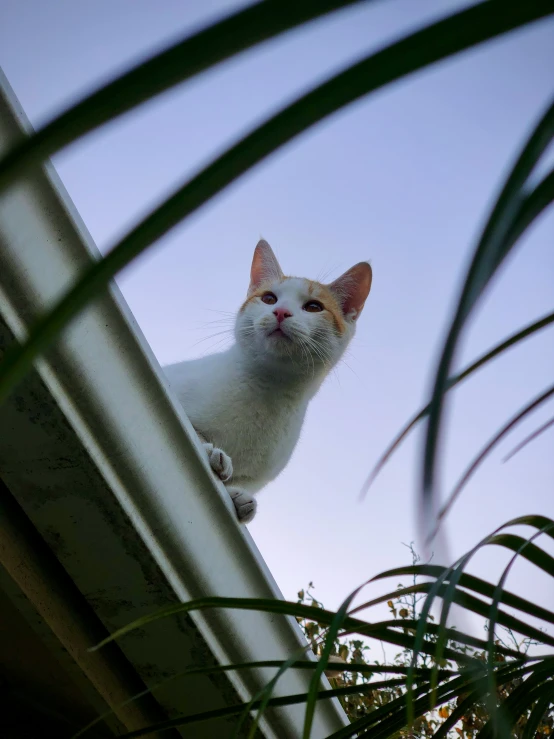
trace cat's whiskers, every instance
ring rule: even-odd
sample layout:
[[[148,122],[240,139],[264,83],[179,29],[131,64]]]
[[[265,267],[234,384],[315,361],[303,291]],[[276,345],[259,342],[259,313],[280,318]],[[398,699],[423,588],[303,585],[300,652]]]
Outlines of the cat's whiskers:
[[[315,379],[315,364],[314,355],[321,360],[322,366],[328,370],[332,367],[332,354],[329,348],[322,343],[317,341],[315,337],[302,333],[302,341],[311,359],[313,370],[313,376]]]
[[[305,336],[306,340],[313,351],[321,360],[325,367],[330,365],[332,357],[332,354],[327,346],[326,346],[321,342],[317,340],[317,334],[314,336]]]
[[[315,337],[307,337],[311,344],[313,350],[320,358],[324,367],[326,368],[327,372],[332,371],[336,378],[340,382],[336,367],[334,366],[332,350],[329,347],[321,342],[318,342]],[[324,335],[323,331],[318,333]]]
[[[208,308],[204,308],[205,311],[215,313],[226,316],[231,316],[234,320],[236,317],[236,313],[231,311],[226,311]]]
[[[204,322],[200,325],[207,326],[220,324],[227,325],[232,325],[236,322],[233,318],[229,317],[228,318],[214,319],[216,320]]]
[[[236,329],[233,329],[237,331],[239,335],[249,337],[247,336],[251,336],[255,334],[255,330],[253,326],[249,325],[250,326],[241,326]]]
[[[315,363],[312,355],[309,350],[309,346],[307,342],[301,335],[297,336],[298,343],[302,351],[302,355],[307,357],[308,362],[308,366],[306,367],[306,371],[310,370],[309,369],[309,362],[311,362],[312,368],[312,379],[315,379]]]
[[[227,327],[232,328],[236,321],[230,318],[226,318],[224,319],[219,319],[212,321],[199,323],[198,328],[204,329],[208,329],[220,327]]]
[[[356,362],[357,359],[351,350],[347,349],[343,355],[340,360],[352,373],[356,378],[362,382],[362,378],[360,376],[351,366],[346,360],[345,357],[352,357]]]
[[[207,341],[218,337],[224,335],[232,336],[233,332],[232,329],[227,329],[211,334],[200,339],[192,345],[196,346]]]
[[[209,352],[221,346],[230,346],[233,341],[233,330],[225,330],[203,338],[194,343],[192,346],[195,347],[211,340],[215,340],[216,341],[205,348]],[[219,336],[223,337],[218,339]]]

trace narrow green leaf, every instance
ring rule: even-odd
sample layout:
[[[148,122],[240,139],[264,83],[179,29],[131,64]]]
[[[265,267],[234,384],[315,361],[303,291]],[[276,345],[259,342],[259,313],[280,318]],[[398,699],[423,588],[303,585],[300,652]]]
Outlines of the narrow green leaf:
[[[126,705],[160,689],[169,683],[182,678],[202,674],[215,674],[223,672],[272,667],[279,668],[284,665],[284,660],[267,660],[263,661],[248,662],[226,665],[214,665],[188,668],[165,679],[137,693],[117,705],[116,710]],[[401,665],[385,665],[374,663],[343,664],[338,663],[332,668],[344,672],[354,672],[362,674],[395,674],[402,675],[406,673],[407,668]],[[96,725],[114,714],[114,708],[99,716],[74,734],[70,739],[77,739],[85,734]],[[296,661],[291,665],[292,669],[314,670],[316,663],[311,660]],[[454,670],[441,670],[441,679],[451,678],[459,674]],[[430,676],[430,670],[426,668],[419,668],[418,677],[423,679]],[[251,703],[246,704],[250,709]]]
[[[534,188],[531,192],[527,193],[523,192],[524,195],[515,211],[514,217],[509,231],[499,251],[498,259],[500,264],[507,254],[527,229],[543,212],[554,201],[554,170],[551,170]]]
[[[525,547],[524,545],[527,540],[513,534],[503,534],[492,537],[491,544],[504,547],[512,551],[541,569],[553,578],[554,576],[554,558],[537,546],[529,542]],[[541,532],[554,539],[551,531],[554,526],[552,522]]]
[[[353,600],[367,584],[367,582],[357,588],[345,599],[332,619],[317,666],[313,673],[309,688],[308,693],[302,739],[310,739],[317,697],[320,686],[321,677],[326,667],[339,631],[347,619],[348,609]]]
[[[501,704],[498,711],[491,711],[491,717],[478,734],[479,739],[492,739],[495,735],[499,719],[505,721],[509,726],[513,726],[519,717],[529,710],[538,697],[546,692],[553,694],[554,684],[544,684],[545,679],[551,678],[554,667],[554,659],[550,657],[545,659],[535,666],[527,679],[522,681]]]
[[[534,322],[509,337],[480,357],[458,374],[448,380],[447,387],[448,391],[467,378],[494,358],[508,349],[513,347],[525,339],[554,322],[554,311]],[[428,404],[413,416],[397,435],[377,461],[361,489],[360,498],[363,499],[371,486],[385,465],[393,454],[415,426],[427,415],[430,407]]]
[[[389,627],[394,625],[381,622],[378,626],[382,628],[361,627],[353,631],[346,631],[340,635],[345,636],[353,633],[389,643],[413,651],[418,647],[418,654],[425,654],[435,657],[436,653],[435,644],[426,645],[425,640],[420,646],[413,635],[396,631]],[[487,642],[479,638],[455,629],[447,629],[446,633],[449,640],[465,646],[469,646],[475,649],[486,650]],[[458,592],[454,593],[454,601],[481,615],[486,615],[488,606],[465,593]],[[476,658],[447,647],[443,652],[444,658],[455,661],[464,665],[474,665]],[[393,624],[398,628],[409,629],[415,632],[421,620],[417,619],[402,625]],[[504,647],[498,652],[511,657],[524,660],[518,652]],[[428,622],[427,629],[428,634],[439,634],[439,625]],[[411,672],[409,666],[407,676],[413,681],[419,667],[413,666]],[[507,623],[511,623],[509,613],[505,615]],[[535,629],[533,638],[542,633]],[[533,628],[521,622],[526,629]],[[547,635],[545,639],[551,639]],[[432,671],[437,670],[433,666]]]
[[[202,610],[214,608],[231,608],[297,616],[329,625],[336,614],[321,608],[284,600],[270,599],[218,597],[214,596],[201,598],[184,603],[173,604],[146,615],[134,621],[119,629],[95,646],[91,647],[89,651],[94,651],[134,630],[141,628],[151,623],[170,616],[195,610]],[[364,621],[348,620],[354,624],[367,625]]]
[[[327,610],[294,602],[269,599],[212,597],[199,599],[184,603],[174,604],[147,615],[119,629],[88,651],[95,651],[109,643],[120,638],[134,630],[145,627],[150,623],[181,613],[212,608],[230,608],[242,610],[250,610],[303,617],[330,626],[337,615]],[[404,647],[412,648],[413,639],[407,635],[395,631],[401,625],[396,621],[387,621],[370,623],[347,616],[343,622],[343,627],[351,632],[357,633]],[[456,631],[456,638],[462,642],[474,645],[480,645],[481,641]],[[416,622],[406,622],[415,628]],[[323,663],[316,663],[316,668]],[[436,628],[436,624],[429,627]],[[459,659],[465,659],[460,655]]]
[[[544,694],[538,699],[533,708],[527,721],[522,737],[522,739],[534,739],[538,727],[543,717],[554,697],[554,685],[547,691],[545,690]]]
[[[445,739],[448,737],[448,733],[455,725],[471,708],[482,696],[481,690],[473,690],[456,706],[433,735],[433,739]]]
[[[465,322],[494,274],[517,238],[518,232],[525,220],[521,215],[522,191],[533,169],[554,136],[554,102],[540,120],[524,147],[503,187],[481,236],[466,276],[458,303],[445,340],[435,374],[428,417],[422,474],[421,497],[421,520],[431,522],[431,529],[435,524],[435,492],[434,488],[436,460],[443,410],[444,397],[447,391],[450,370]],[[514,224],[518,217],[519,226]]]
[[[206,721],[237,715],[244,709],[245,703],[181,717],[162,722],[134,731],[121,735],[120,739],[135,739],[155,732]],[[317,700],[324,700],[329,698],[362,693],[369,689],[385,689],[402,685],[403,679],[396,679],[383,681],[320,691],[317,696]],[[275,707],[305,703],[307,694],[302,693],[286,696],[273,698],[268,702],[269,706]],[[253,705],[254,710],[259,707],[259,702]]]
[[[554,613],[508,591],[503,591],[501,598],[503,604],[517,609],[534,617],[554,624]],[[421,576],[436,577],[443,573],[447,568],[436,565],[417,565],[403,568],[397,568],[381,573],[377,578],[408,576]],[[494,596],[495,585],[467,573],[463,573],[460,578],[459,585],[467,589],[477,592],[490,598]]]
[[[554,395],[554,384],[528,404],[506,423],[489,441],[472,461],[459,480],[450,494],[446,502],[440,510],[438,516],[439,523],[448,512],[470,478],[479,466],[493,449],[504,437],[508,432],[528,415],[547,400]]]
[[[311,647],[308,643],[304,648],[297,650],[293,656],[283,662],[272,679],[254,696],[245,707],[240,716],[234,731],[232,739],[239,738],[241,729],[248,716],[252,710],[252,705],[260,703],[255,717],[252,722],[248,736],[248,739],[254,739],[261,719],[270,700],[275,686],[280,678],[286,670],[293,666],[296,660],[301,656]],[[317,663],[313,662],[313,669],[317,668]]]
[[[512,449],[510,453],[503,458],[504,463],[508,461],[526,446],[544,432],[554,425],[554,417],[548,421],[541,426]]]
[[[432,584],[428,582],[418,584],[402,588],[398,588],[370,601],[368,601],[353,609],[349,613],[350,616],[358,612],[378,604],[402,597],[408,595],[427,592]]]
[[[339,9],[369,0],[303,0],[302,4],[293,0],[266,0],[255,3],[192,35],[185,38],[118,77],[64,112],[8,153],[0,162],[0,190],[25,166],[47,158],[86,134],[166,91],[243,51],[305,23]]]
[[[525,550],[533,546],[532,542],[544,533],[550,531],[554,531],[554,522],[550,522],[541,529],[535,532],[532,536],[525,540],[520,537],[514,537],[520,540],[519,546],[505,568],[495,589],[489,612],[489,633],[487,653],[489,693],[492,696],[496,695],[497,687],[493,667],[495,648],[496,622],[500,622],[499,613],[499,603],[506,580],[518,556],[525,554]],[[495,737],[499,729],[510,739],[509,728],[505,726],[506,720],[504,716],[504,712],[500,712],[496,716],[493,712],[493,726],[495,730]],[[514,722],[518,718],[514,715]],[[554,645],[554,638],[551,643]],[[502,538],[507,537],[504,534]]]

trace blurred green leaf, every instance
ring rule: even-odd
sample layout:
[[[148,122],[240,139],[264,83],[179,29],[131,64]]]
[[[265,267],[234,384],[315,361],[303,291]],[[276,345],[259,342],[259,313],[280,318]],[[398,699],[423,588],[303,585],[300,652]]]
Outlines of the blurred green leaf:
[[[121,739],[137,739],[150,733],[200,722],[208,721],[218,718],[237,715],[243,710],[246,704],[241,703],[236,705],[176,718],[121,735]],[[317,695],[317,700],[321,700],[344,695],[349,695],[367,689],[368,685],[352,687],[322,690]],[[306,702],[306,693],[273,698],[268,701],[268,705],[274,707],[297,704]],[[382,681],[371,684],[373,690],[403,684],[401,679]],[[260,700],[252,705],[253,709],[257,709],[260,704]]]
[[[494,448],[504,437],[511,429],[547,400],[554,395],[554,384],[528,404],[506,423],[489,441],[482,449],[467,468],[455,486],[448,499],[441,509],[438,516],[439,523],[448,512],[464,487],[477,468]]]
[[[552,103],[534,129],[511,171],[497,200],[481,236],[463,284],[461,294],[447,333],[435,374],[429,407],[422,472],[421,495],[421,520],[427,523],[433,535],[436,530],[436,518],[434,508],[436,493],[434,486],[439,436],[443,411],[444,397],[447,391],[451,366],[467,319],[495,273],[522,233],[554,197],[554,178],[551,172],[528,197],[524,188],[534,168],[554,137],[554,103]]]
[[[506,462],[514,456],[520,451],[527,445],[535,439],[552,426],[554,425],[554,417],[542,425],[536,430],[528,436],[513,449],[509,454],[504,457],[502,461]]]
[[[243,51],[307,22],[339,9],[352,5],[373,0],[304,0],[300,4],[294,0],[266,0],[253,4],[182,40],[123,74],[67,110],[17,146],[0,161],[0,190],[25,166],[45,159],[86,134],[175,86]]]
[[[503,352],[515,346],[538,331],[548,326],[554,322],[554,312],[553,312],[530,324],[509,337],[481,356],[458,374],[449,379],[447,390],[451,389]],[[414,415],[398,434],[378,460],[364,484],[361,493],[362,499],[366,495],[372,484],[392,455],[415,426],[428,414],[430,405],[428,404]]]

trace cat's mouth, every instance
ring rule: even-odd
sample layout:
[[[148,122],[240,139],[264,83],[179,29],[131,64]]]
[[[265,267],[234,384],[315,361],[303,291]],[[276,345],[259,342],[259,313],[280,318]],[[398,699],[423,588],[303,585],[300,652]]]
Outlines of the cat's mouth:
[[[268,334],[268,337],[283,338],[289,340],[290,340],[290,336],[284,332],[280,326],[276,328]]]

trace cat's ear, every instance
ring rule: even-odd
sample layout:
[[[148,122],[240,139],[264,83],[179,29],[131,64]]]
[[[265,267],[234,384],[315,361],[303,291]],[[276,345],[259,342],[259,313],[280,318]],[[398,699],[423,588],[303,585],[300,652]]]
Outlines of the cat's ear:
[[[258,243],[255,249],[251,269],[250,284],[248,294],[255,292],[262,283],[273,280],[281,280],[284,276],[280,266],[271,248],[267,242],[262,239]]]
[[[364,305],[370,291],[372,280],[372,269],[368,262],[360,262],[354,266],[338,278],[327,287],[334,293],[340,304],[344,315],[347,319],[356,320],[362,312]]]

